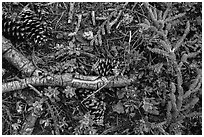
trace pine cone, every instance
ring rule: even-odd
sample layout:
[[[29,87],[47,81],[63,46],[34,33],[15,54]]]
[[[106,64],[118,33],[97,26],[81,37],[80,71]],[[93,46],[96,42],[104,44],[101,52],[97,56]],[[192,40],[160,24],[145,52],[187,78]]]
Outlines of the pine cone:
[[[2,17],[2,32],[3,36],[12,41],[21,41],[25,39],[25,36],[22,30],[22,24],[17,24],[14,19],[13,21],[5,12]]]
[[[83,102],[83,107],[85,107],[85,110],[89,111],[92,116],[94,116],[93,121],[94,124],[99,125],[103,125],[104,116],[106,108],[106,105],[102,98],[101,99],[100,93],[96,93],[96,95],[94,95],[89,98]],[[84,89],[78,89],[80,90],[76,90],[76,94],[79,100],[81,101],[83,100],[93,93],[93,91],[92,90]]]
[[[103,58],[101,59],[100,59],[93,65],[92,69],[97,75],[102,76],[114,75],[114,74],[113,70],[117,68],[118,66],[118,61],[114,60],[116,59]]]
[[[19,14],[19,16],[14,20],[13,20],[5,14],[3,14],[3,27],[2,25],[3,31],[3,36],[4,36],[9,39],[16,42],[28,41],[33,42],[36,44],[40,45],[45,42],[47,41],[47,30],[46,26],[42,23],[42,21],[35,13],[30,10],[26,10]]]

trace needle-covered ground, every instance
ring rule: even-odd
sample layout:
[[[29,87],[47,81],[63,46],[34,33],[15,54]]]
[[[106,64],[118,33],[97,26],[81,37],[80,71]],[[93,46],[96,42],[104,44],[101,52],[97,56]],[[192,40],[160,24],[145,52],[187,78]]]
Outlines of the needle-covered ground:
[[[66,2],[37,3],[5,2],[2,5],[2,33],[5,38],[11,41],[13,47],[2,53],[3,60],[2,67],[2,80],[3,84],[10,82],[11,86],[17,81],[34,76],[34,72],[27,76],[24,70],[17,67],[19,62],[15,62],[17,55],[27,59],[34,68],[42,73],[39,77],[41,78],[58,75],[73,74],[73,79],[78,76],[78,80],[84,84],[86,88],[81,88],[69,86],[64,87],[62,86],[45,85],[35,86],[29,83],[27,88],[2,93],[2,134],[7,135],[27,134],[42,135],[54,134],[71,135],[96,135],[100,134],[119,135],[202,135],[202,82],[201,78],[202,66],[202,3],[193,2],[171,3],[160,2],[160,3],[123,2],[119,3],[101,2],[90,3],[74,2],[70,3]],[[105,88],[110,82],[117,81],[118,77],[127,79],[134,78],[133,82],[116,87]],[[96,90],[89,88],[94,82],[90,82],[92,78],[105,80],[104,86]],[[8,51],[15,51],[14,56]],[[89,78],[89,80],[79,79],[84,77]],[[105,79],[111,76],[114,77],[110,80]]]

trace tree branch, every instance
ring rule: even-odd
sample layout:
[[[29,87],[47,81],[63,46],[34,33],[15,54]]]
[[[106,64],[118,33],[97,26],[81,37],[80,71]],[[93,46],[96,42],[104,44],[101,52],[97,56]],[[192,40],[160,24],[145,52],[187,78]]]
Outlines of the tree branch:
[[[123,76],[119,77],[116,78],[112,80],[113,76],[108,77],[105,81],[103,77],[101,78],[99,78],[95,76],[87,76],[70,74],[68,73],[69,74],[60,75],[56,75],[42,76],[36,77],[36,76],[18,80],[20,81],[14,81],[6,83],[3,83],[2,87],[2,91],[3,93],[12,91],[26,88],[30,85],[35,86],[69,86],[77,88],[100,89],[98,88],[102,87],[107,81],[106,80],[111,81],[103,88],[117,87],[121,87],[129,85],[137,79],[135,78],[128,78]]]

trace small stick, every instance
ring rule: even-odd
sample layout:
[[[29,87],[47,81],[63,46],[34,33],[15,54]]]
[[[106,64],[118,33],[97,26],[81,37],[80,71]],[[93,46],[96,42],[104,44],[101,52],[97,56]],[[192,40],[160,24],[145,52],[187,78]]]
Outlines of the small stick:
[[[129,47],[128,53],[130,54],[131,48],[130,50],[130,45],[132,37],[132,33],[133,32],[129,31],[129,43],[128,41],[129,45],[128,43]]]
[[[40,96],[42,97],[43,96],[42,93],[30,84],[27,85],[33,90]]]
[[[75,2],[70,2],[70,9],[68,15],[69,13],[68,22],[69,23],[71,23],[73,18],[74,8],[74,6]]]
[[[81,103],[82,103],[88,99],[92,96],[97,93],[107,85],[110,83],[108,82],[110,82],[115,78],[119,75],[117,75],[115,76],[108,81],[104,76],[105,84],[104,85],[99,88],[99,89],[95,91],[91,94],[81,101]]]
[[[66,11],[63,11],[60,17],[55,26],[55,31],[56,29],[58,24],[62,18],[65,12]]]
[[[94,27],[96,25],[95,18],[95,11],[93,11],[91,12],[93,25]]]
[[[80,26],[82,19],[82,14],[78,14],[77,17],[78,15],[78,21],[77,25],[75,29],[75,33],[77,33],[80,27]]]

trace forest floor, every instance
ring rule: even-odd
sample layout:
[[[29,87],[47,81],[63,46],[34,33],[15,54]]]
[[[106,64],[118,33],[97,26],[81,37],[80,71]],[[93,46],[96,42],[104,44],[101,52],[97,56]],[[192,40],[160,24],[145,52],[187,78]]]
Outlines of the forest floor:
[[[73,3],[63,2],[39,3],[4,2],[2,5],[2,11],[8,15],[11,19],[19,16],[23,9],[28,8],[35,13],[37,17],[41,18],[47,29],[48,34],[46,43],[39,45],[28,40],[13,42],[15,38],[7,37],[11,42],[16,55],[21,55],[30,62],[35,69],[44,72],[42,76],[35,76],[42,78],[52,75],[64,76],[66,74],[72,75],[74,80],[83,83],[78,86],[68,86],[43,84],[45,85],[26,84],[29,87],[20,87],[16,90],[8,87],[9,93],[4,88],[2,92],[2,134],[6,135],[21,134],[34,134],[40,135],[44,134],[81,135],[85,134],[92,135],[104,134],[117,135],[202,135],[202,82],[201,78],[202,66],[202,3],[193,2],[189,3],[168,3],[162,2],[158,3],[124,2],[101,2],[89,3],[77,2]],[[20,81],[34,76],[33,71],[30,76],[23,72],[24,70],[15,66],[15,56],[10,57],[11,55],[8,50],[2,53],[3,61],[2,65],[3,69],[2,78],[3,87],[10,82],[10,87],[16,87],[14,81]],[[15,24],[10,28],[4,24],[2,26],[6,33],[16,33],[15,35],[21,34]],[[105,79],[109,82],[103,82],[104,85],[98,89],[91,89],[91,84],[100,79]],[[117,84],[118,77],[128,79]],[[76,75],[80,75],[83,79],[74,79]],[[112,80],[113,86],[106,87]],[[133,77],[134,81],[126,82]],[[92,101],[88,105],[83,102]],[[24,60],[20,56],[18,60]],[[113,79],[109,80],[112,75]]]

